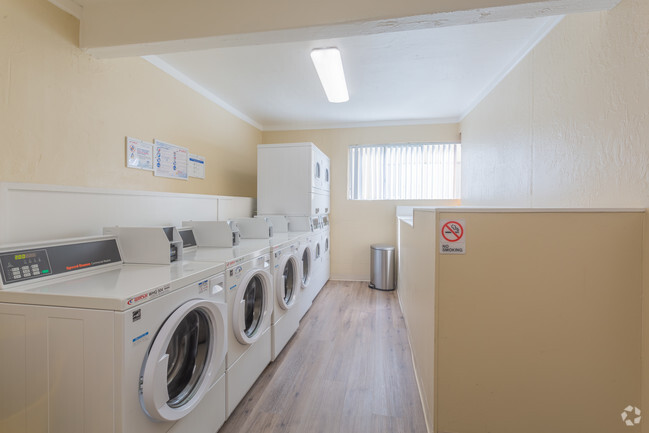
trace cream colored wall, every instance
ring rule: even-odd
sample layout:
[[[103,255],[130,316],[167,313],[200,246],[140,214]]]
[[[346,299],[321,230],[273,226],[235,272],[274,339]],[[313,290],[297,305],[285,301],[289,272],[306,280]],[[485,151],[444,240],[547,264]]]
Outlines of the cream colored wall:
[[[463,205],[566,206],[649,206],[649,149],[646,138],[649,134],[647,101],[649,97],[649,36],[646,25],[649,20],[649,3],[642,0],[623,0],[619,6],[609,12],[567,16],[461,124],[463,147]]]
[[[400,267],[399,296],[405,318],[424,407],[431,432],[570,433],[574,432],[607,433],[628,431],[619,414],[628,405],[638,405],[641,397],[641,353],[643,230],[645,216],[641,213],[576,212],[440,211],[415,211],[413,226],[400,222]],[[437,236],[440,221],[464,219],[466,250],[465,255],[440,255]]]
[[[445,124],[441,125],[416,125],[411,126],[356,128],[296,131],[269,131],[263,133],[263,144],[311,141],[331,158],[331,274],[333,279],[356,280],[369,280],[369,271],[370,245],[376,243],[387,243],[396,246],[396,205],[430,206],[437,205],[453,205],[455,201],[355,201],[347,199],[348,146],[353,145],[416,141],[457,142],[459,137],[457,124]]]
[[[0,128],[2,155],[0,159],[0,181],[23,182],[144,190],[250,196],[256,196],[256,144],[261,141],[261,132],[230,114],[142,59],[98,60],[78,49],[79,21],[45,0],[5,0],[0,3]],[[149,172],[125,168],[125,139],[127,135],[151,141],[155,138],[187,147],[192,152],[206,157],[206,178],[183,181],[155,177]]]
[[[420,394],[428,428],[430,432],[434,431],[436,399],[435,390],[436,348],[436,287],[434,283],[436,279],[436,212],[417,212],[414,222],[415,226],[400,220],[399,227],[398,253],[399,257],[399,279],[398,292],[400,304],[406,324]]]
[[[626,406],[639,404],[641,368],[642,235],[644,215],[640,213],[439,213],[439,219],[465,219],[466,255],[439,255],[437,274],[437,338],[437,424],[439,432],[564,433],[580,432],[609,433],[628,431],[619,415]]]
[[[649,110],[646,105],[649,100],[649,3],[643,0],[624,0],[610,12],[592,13],[566,17],[461,124],[463,147],[463,203],[471,205],[562,206],[606,207],[617,206],[649,207]],[[643,409],[649,412],[649,366],[643,369]],[[649,336],[649,285],[645,283],[643,333]],[[649,357],[649,339],[643,339],[643,357],[645,366]],[[649,259],[645,259],[645,281],[649,282]],[[649,423],[643,421],[643,432],[649,432]],[[645,249],[649,249],[649,238],[645,237]]]

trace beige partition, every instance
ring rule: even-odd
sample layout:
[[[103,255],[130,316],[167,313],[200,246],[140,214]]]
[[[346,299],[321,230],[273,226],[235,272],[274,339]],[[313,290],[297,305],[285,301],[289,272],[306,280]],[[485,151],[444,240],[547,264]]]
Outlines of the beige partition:
[[[636,430],[639,426],[627,428],[620,415],[626,406],[640,406],[641,350],[641,312],[643,215],[641,211],[572,211],[456,210],[415,211],[413,227],[402,221],[400,228],[400,268],[399,293],[411,340],[414,360],[431,431],[443,433],[554,433],[567,432],[610,433]],[[460,220],[464,226],[465,254],[450,255],[440,254],[440,232],[443,221]]]
[[[425,212],[416,214],[416,231],[411,220],[399,219],[398,280],[398,290],[399,298],[408,331],[419,389],[429,430],[432,431],[432,422],[434,418],[434,374],[435,364],[434,359],[435,318],[435,246],[434,242],[435,234],[435,212]]]

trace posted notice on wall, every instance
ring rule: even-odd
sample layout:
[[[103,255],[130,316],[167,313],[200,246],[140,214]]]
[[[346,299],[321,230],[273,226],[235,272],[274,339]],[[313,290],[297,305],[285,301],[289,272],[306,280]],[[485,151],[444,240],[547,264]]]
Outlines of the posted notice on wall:
[[[153,171],[153,144],[131,137],[126,137],[126,164],[128,168],[132,168]]]
[[[455,220],[440,220],[440,227],[439,236],[440,242],[440,254],[466,254],[466,224],[464,219],[457,219]]]
[[[188,173],[190,177],[205,179],[205,158],[199,155],[189,154],[189,169]]]
[[[176,179],[188,180],[189,153],[187,148],[178,146],[157,140],[154,140],[154,175],[157,176]]]

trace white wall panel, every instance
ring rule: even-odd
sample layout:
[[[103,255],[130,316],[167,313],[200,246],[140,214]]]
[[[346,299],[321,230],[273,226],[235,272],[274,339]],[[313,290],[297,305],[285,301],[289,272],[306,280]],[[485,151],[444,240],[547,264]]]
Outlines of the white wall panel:
[[[251,216],[255,205],[255,200],[251,198],[207,195],[118,190],[31,184],[7,183],[0,183],[0,244],[58,239],[72,237],[100,235],[104,226],[180,225],[183,220],[214,220],[220,217],[219,204],[223,206],[222,214],[227,218]]]

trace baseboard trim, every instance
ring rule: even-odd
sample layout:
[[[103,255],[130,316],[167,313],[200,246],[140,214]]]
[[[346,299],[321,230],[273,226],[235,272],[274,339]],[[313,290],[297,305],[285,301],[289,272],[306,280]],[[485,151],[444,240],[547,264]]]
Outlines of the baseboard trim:
[[[367,281],[369,284],[369,278],[366,276],[360,275],[362,276],[356,275],[336,275],[332,274],[330,277],[330,280],[337,281]]]

